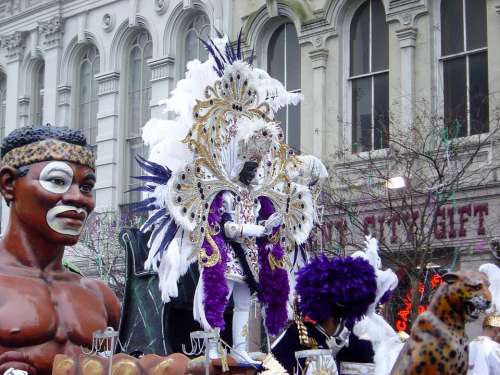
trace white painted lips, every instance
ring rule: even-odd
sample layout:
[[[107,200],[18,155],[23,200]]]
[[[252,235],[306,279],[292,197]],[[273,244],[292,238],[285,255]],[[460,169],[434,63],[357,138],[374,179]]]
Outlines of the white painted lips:
[[[80,235],[88,215],[84,209],[69,205],[57,205],[48,211],[46,217],[48,226],[55,231],[62,234],[71,235]]]

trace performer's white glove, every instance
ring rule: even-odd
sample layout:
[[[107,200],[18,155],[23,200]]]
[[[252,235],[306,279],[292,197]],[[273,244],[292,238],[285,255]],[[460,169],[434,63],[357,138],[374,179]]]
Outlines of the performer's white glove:
[[[332,354],[334,358],[337,354],[344,346],[348,346],[349,344],[349,340],[350,332],[345,326],[342,331],[341,331],[339,335],[327,339],[327,343],[328,347],[332,350]]]
[[[265,232],[266,236],[267,235],[271,234],[273,229],[278,226],[282,224],[283,220],[282,216],[279,212],[275,212],[264,222]]]
[[[255,224],[242,224],[242,230],[241,232],[242,236],[247,237],[261,237],[266,233],[266,229],[264,226]]]
[[[237,224],[233,222],[229,221],[224,224],[224,229],[226,236],[230,239],[237,239],[243,237],[262,237],[265,233],[266,229],[263,225],[249,224]]]

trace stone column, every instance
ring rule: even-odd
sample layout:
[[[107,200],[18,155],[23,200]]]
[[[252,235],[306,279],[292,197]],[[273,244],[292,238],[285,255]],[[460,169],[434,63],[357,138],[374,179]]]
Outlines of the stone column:
[[[401,55],[401,94],[400,113],[401,125],[408,130],[412,125],[415,118],[415,50],[417,33],[417,29],[412,27],[406,27],[395,31],[400,43]]]
[[[160,100],[168,98],[170,96],[170,92],[173,88],[173,73],[174,59],[171,57],[161,57],[163,58],[149,60],[148,65],[151,69],[152,73],[151,77],[151,117],[154,118],[166,119],[167,117],[162,108],[157,104]]]
[[[6,57],[7,61],[6,69],[7,83],[7,89],[5,123],[5,136],[17,128],[19,115],[18,98],[19,94],[18,85],[20,73],[20,65],[24,54],[26,33],[18,31],[16,33],[1,37],[1,46]],[[9,210],[2,198],[1,203],[1,228],[3,234],[8,222]]]
[[[18,123],[19,127],[27,126],[31,124],[29,122],[30,112],[30,98],[25,96],[18,98]]]
[[[96,79],[98,86],[98,109],[97,157],[96,163],[97,183],[95,190],[96,192],[96,212],[105,212],[113,210],[118,207],[119,182],[120,174],[118,168],[118,159],[120,154],[119,133],[119,72],[108,72],[97,75]]]
[[[57,110],[58,76],[60,60],[61,60],[63,27],[63,20],[61,16],[56,16],[47,21],[39,22],[38,30],[41,46],[44,50],[44,60],[45,65],[44,74],[44,89],[43,112],[43,124],[48,123],[58,125]]]
[[[328,50],[322,48],[308,52],[312,62],[313,76],[313,111],[313,155],[319,158],[323,158],[324,144],[324,140],[326,136],[326,71],[328,56]]]
[[[71,102],[71,86],[66,85],[62,85],[57,87],[57,104],[58,108],[57,115],[57,125],[62,126],[73,126],[71,115],[71,110],[70,106]]]

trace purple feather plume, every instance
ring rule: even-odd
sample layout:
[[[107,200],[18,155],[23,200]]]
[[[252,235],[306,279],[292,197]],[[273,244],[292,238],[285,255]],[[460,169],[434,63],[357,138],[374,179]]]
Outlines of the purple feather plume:
[[[370,305],[374,302],[377,288],[375,270],[365,259],[349,257],[330,259],[323,255],[313,260],[297,272],[297,281],[296,290],[300,298],[299,306],[303,314],[316,321],[320,322],[332,316],[342,317],[350,321],[356,321],[362,318]]]
[[[279,241],[275,244],[270,243],[267,237],[257,239],[259,267],[259,300],[265,308],[265,323],[269,333],[275,336],[283,328],[287,321],[287,304],[289,292],[289,283],[287,270],[278,268],[271,269],[268,256],[270,252],[277,260],[281,260],[284,256],[284,251]],[[274,211],[274,207],[271,201],[265,197],[259,198],[261,206],[258,221],[267,219]],[[273,230],[273,234],[279,230],[279,226]]]
[[[214,328],[219,328],[223,330],[225,326],[224,317],[224,312],[228,301],[229,289],[225,277],[226,266],[228,258],[227,253],[227,246],[224,240],[222,232],[212,236],[219,249],[221,257],[221,261],[215,265],[211,267],[204,268],[202,274],[203,279],[204,295],[203,300],[206,318],[209,324]],[[208,221],[211,226],[220,223],[221,219],[221,210],[223,199],[223,191],[216,196],[211,205],[209,214]],[[205,239],[202,246],[208,256],[212,255],[212,249]]]

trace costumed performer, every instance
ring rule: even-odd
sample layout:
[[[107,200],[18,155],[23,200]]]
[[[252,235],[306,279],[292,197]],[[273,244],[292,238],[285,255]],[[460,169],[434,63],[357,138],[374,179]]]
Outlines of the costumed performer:
[[[102,282],[85,278],[64,269],[62,261],[65,246],[76,244],[85,222],[95,205],[93,190],[95,182],[95,158],[82,133],[78,130],[60,127],[41,126],[19,128],[10,133],[3,141],[1,149],[0,190],[10,210],[8,226],[0,243],[0,374],[11,368],[38,375],[51,374],[53,361],[56,354],[76,355],[82,353],[82,348],[92,348],[92,333],[110,326],[117,330],[120,317],[120,304],[113,292]]]
[[[467,375],[496,375],[500,374],[500,314],[491,314],[486,316],[483,322],[483,329],[482,334],[470,342],[469,347],[469,366]]]
[[[250,361],[247,352],[247,328],[251,295],[255,295],[262,304],[267,332],[272,335],[278,334],[288,320],[287,304],[290,290],[285,254],[306,241],[312,228],[315,215],[311,188],[292,181],[287,174],[292,168],[299,168],[300,162],[284,143],[282,129],[273,119],[275,113],[281,106],[298,103],[301,97],[286,91],[281,83],[242,59],[239,39],[235,49],[226,39],[204,42],[210,54],[209,60],[202,64],[196,61],[188,64],[188,72],[165,104],[178,115],[174,121],[163,122],[156,120],[146,125],[143,138],[152,148],[150,160],[137,159],[148,175],[139,177],[147,183],[141,190],[148,192],[148,198],[137,204],[137,208],[151,211],[149,220],[142,226],[141,231],[153,230],[149,243],[150,251],[146,266],[158,271],[162,299],[167,302],[178,293],[177,286],[178,278],[186,272],[190,264],[197,260],[201,271],[194,302],[194,317],[208,331],[214,329],[224,330],[223,314],[232,293],[234,303],[233,324],[233,352],[243,361]],[[162,132],[168,139],[159,139]],[[174,129],[175,135],[171,136],[169,129]]]
[[[342,375],[362,373],[368,373],[376,375],[388,375],[392,368],[403,345],[401,338],[396,332],[377,311],[378,306],[387,302],[398,284],[398,279],[395,273],[390,269],[382,270],[382,262],[378,252],[378,242],[376,238],[367,235],[365,242],[365,250],[356,252],[351,255],[354,257],[360,257],[368,261],[376,271],[377,287],[375,301],[369,306],[365,316],[359,322],[354,325],[353,331],[353,335],[360,338],[367,339],[371,342],[375,355],[370,362],[374,362],[374,366],[366,363],[354,363],[351,361],[345,360],[340,362],[340,371]],[[350,351],[355,354],[356,352]]]
[[[280,337],[273,343],[272,354],[290,374],[295,374],[298,370],[295,355],[296,351],[312,349],[331,349],[331,359],[329,367],[331,373],[337,373],[337,367],[334,360],[341,356],[346,344],[353,350],[351,345],[355,346],[363,343],[355,342],[350,343],[349,330],[355,322],[362,318],[369,306],[374,301],[376,293],[376,278],[374,269],[365,259],[349,257],[330,259],[322,255],[313,260],[297,272],[296,292],[298,296],[298,305],[294,321]],[[303,370],[305,363],[301,361],[300,366]]]
[[[468,375],[487,375],[500,374],[500,268],[494,264],[488,263],[480,266],[478,270],[486,274],[490,283],[489,287],[492,297],[492,302],[491,307],[487,312],[488,314],[483,321],[483,330],[481,335],[469,343],[469,368]]]

